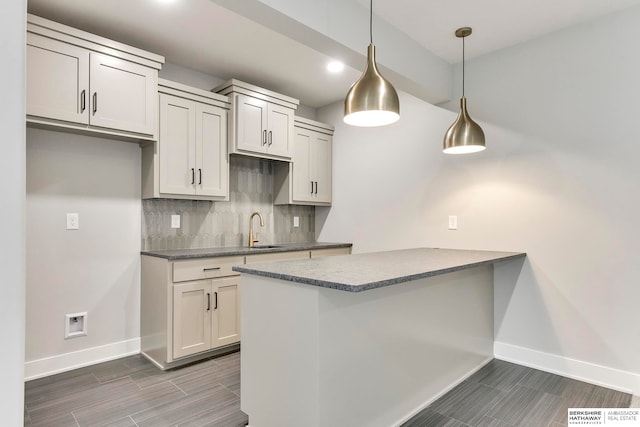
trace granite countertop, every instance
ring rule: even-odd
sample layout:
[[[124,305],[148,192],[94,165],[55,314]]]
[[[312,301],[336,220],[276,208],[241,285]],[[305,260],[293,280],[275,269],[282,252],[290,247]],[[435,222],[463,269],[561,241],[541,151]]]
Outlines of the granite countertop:
[[[352,292],[358,292],[452,272],[495,263],[501,261],[525,257],[527,253],[427,248],[412,249],[329,257],[305,260],[258,263],[239,266],[234,266],[232,270],[245,274],[250,274],[305,284]]]
[[[352,243],[303,242],[305,243],[295,243],[276,245],[257,245],[253,248],[246,247],[229,247],[213,248],[191,249],[168,250],[146,251],[142,251],[141,255],[152,256],[171,260],[229,256],[284,252],[337,248],[348,247],[352,247]]]

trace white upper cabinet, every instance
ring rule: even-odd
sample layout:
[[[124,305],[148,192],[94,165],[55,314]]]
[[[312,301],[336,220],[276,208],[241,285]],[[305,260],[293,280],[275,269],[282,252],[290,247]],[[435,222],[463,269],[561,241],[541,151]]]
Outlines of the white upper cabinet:
[[[332,191],[332,143],[333,127],[329,125],[296,116],[295,121],[293,158],[291,164],[276,164],[274,180],[275,204],[292,204],[326,206],[331,205]]]
[[[88,123],[89,113],[87,102],[89,86],[89,52],[82,48],[29,33],[27,48],[27,112],[28,116],[48,118],[75,123]]]
[[[165,80],[159,79],[159,142],[145,145],[142,150],[142,170],[143,198],[178,198],[200,200],[228,200],[229,191],[228,176],[227,131],[227,117],[229,105],[227,97]]]
[[[147,135],[154,135],[156,126],[157,104],[157,70],[110,56],[91,52],[90,57],[90,103],[89,125]]]
[[[44,19],[33,15],[28,15],[27,34],[27,123],[78,129],[88,132],[96,132],[136,139],[156,140],[157,118],[157,74],[164,61],[163,57]]]
[[[223,84],[212,90],[218,93],[229,96],[232,105],[229,123],[229,152],[231,153],[278,160],[290,161],[293,155],[294,123],[294,113],[300,101],[235,79]]]

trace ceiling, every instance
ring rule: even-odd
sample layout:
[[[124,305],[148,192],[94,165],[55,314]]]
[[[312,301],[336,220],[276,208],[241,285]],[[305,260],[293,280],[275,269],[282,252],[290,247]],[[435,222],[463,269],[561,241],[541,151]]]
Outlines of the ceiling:
[[[374,11],[392,25],[398,28],[431,52],[451,63],[455,63],[461,61],[461,44],[454,34],[457,28],[468,26],[473,27],[473,35],[468,38],[465,44],[465,58],[472,58],[523,42],[639,4],[640,0],[447,0],[374,0]],[[356,0],[368,8],[369,0]]]
[[[28,12],[165,56],[166,61],[224,79],[236,78],[298,98],[307,106],[319,107],[342,99],[349,87],[359,76],[361,71],[347,66],[341,74],[330,74],[325,70],[330,57],[227,9],[209,0],[28,0]],[[459,62],[461,53],[460,42],[452,33],[460,26],[473,26],[474,34],[466,43],[466,58],[482,55],[638,4],[640,0],[482,0],[375,0],[374,13],[434,54],[450,63]],[[341,0],[358,2],[363,9],[370,7],[368,0]]]

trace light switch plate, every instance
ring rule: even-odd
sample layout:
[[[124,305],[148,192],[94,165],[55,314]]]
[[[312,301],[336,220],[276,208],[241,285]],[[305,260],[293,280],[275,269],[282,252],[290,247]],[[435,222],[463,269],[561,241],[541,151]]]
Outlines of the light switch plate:
[[[176,229],[177,229],[181,227],[181,220],[180,215],[171,215],[171,228]]]
[[[293,219],[293,227],[297,228],[298,226],[299,228],[299,218],[298,216],[294,216]]]
[[[457,216],[453,215],[450,215],[448,218],[448,229],[451,230],[457,230],[458,226],[458,220]]]
[[[78,230],[79,228],[79,214],[77,213],[67,213],[66,216],[66,229],[69,230]]]

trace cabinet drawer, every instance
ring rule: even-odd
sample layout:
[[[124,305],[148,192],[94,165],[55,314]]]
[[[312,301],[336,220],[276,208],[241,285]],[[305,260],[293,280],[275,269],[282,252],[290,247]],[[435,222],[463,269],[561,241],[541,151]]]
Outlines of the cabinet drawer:
[[[244,264],[244,257],[240,256],[232,257],[201,258],[192,260],[182,260],[173,262],[173,282],[178,282],[230,276],[240,274],[232,271],[233,265],[240,265]]]

